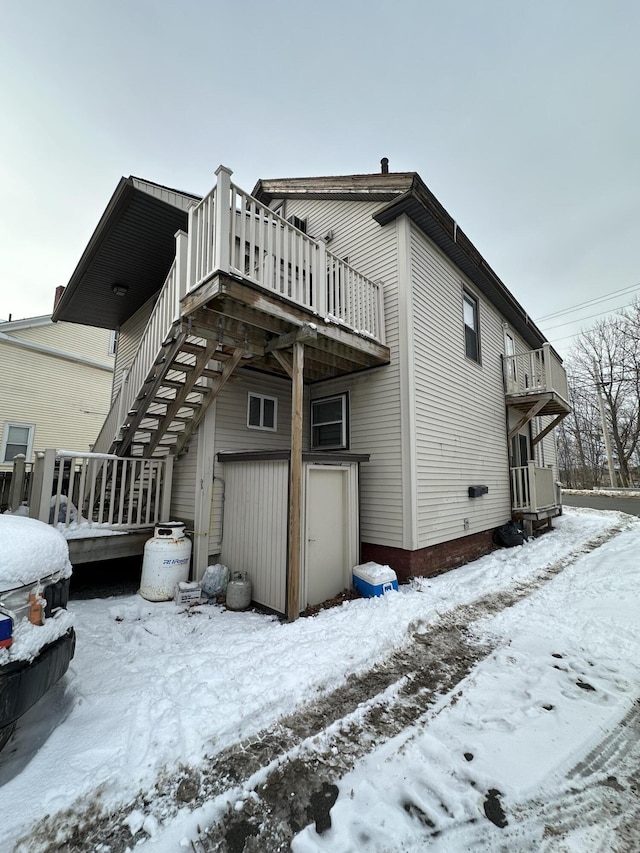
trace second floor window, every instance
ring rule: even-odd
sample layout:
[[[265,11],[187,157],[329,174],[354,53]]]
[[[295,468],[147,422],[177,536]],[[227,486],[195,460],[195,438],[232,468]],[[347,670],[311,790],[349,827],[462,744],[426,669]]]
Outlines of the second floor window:
[[[463,294],[463,311],[464,323],[465,345],[465,352],[467,357],[479,363],[480,363],[480,354],[478,312],[478,300],[466,291]]]

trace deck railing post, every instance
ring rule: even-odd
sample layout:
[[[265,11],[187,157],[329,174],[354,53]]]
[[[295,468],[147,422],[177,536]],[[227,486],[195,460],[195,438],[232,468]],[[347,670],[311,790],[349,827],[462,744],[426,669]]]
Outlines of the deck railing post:
[[[184,231],[178,230],[175,235],[176,247],[175,278],[175,298],[173,316],[174,322],[180,318],[181,314],[181,300],[186,295],[187,291],[188,261],[188,236]]]
[[[543,343],[543,350],[544,371],[545,379],[545,391],[549,392],[553,390],[552,364],[551,361],[552,357],[551,352],[551,348],[549,343]]]
[[[314,273],[314,288],[315,294],[313,300],[315,304],[313,307],[322,318],[327,315],[327,292],[328,282],[326,242],[322,239],[317,239],[316,263]]]
[[[536,479],[536,467],[534,462],[529,461],[527,466],[529,485],[529,512],[537,512],[537,502]]]
[[[10,511],[13,512],[21,505],[22,499],[22,495],[24,491],[24,485],[26,466],[26,460],[24,454],[18,454],[13,461],[13,466],[12,477],[10,486],[8,506]]]
[[[38,453],[34,462],[32,495],[29,516],[49,524],[51,499],[52,495],[56,456],[56,449],[47,449],[42,453]]]
[[[229,272],[230,264],[230,230],[231,220],[230,197],[232,171],[227,167],[220,165],[216,171],[217,180],[216,193],[216,201],[214,210],[215,226],[214,270],[220,270],[224,272]]]
[[[193,287],[196,281],[196,274],[197,264],[196,251],[197,241],[195,235],[195,204],[190,204],[188,211],[188,220],[186,272],[186,280],[185,293],[189,292]]]
[[[384,286],[382,282],[377,282],[376,290],[377,300],[377,317],[378,327],[376,330],[376,336],[380,343],[385,344],[386,342],[385,318],[384,313]]]

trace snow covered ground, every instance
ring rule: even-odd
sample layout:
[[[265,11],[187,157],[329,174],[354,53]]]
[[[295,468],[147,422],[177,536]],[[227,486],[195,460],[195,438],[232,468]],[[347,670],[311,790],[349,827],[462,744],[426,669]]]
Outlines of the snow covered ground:
[[[256,613],[232,613],[213,605],[184,610],[172,604],[151,604],[136,596],[72,602],[78,639],[76,656],[65,679],[21,720],[15,737],[0,756],[1,849],[16,850],[158,851],[242,849],[272,851],[289,833],[295,853],[365,851],[470,850],[640,850],[637,798],[640,719],[640,520],[617,513],[568,509],[553,532],[519,548],[502,550],[432,580],[421,580],[378,599],[353,601],[290,625]]]

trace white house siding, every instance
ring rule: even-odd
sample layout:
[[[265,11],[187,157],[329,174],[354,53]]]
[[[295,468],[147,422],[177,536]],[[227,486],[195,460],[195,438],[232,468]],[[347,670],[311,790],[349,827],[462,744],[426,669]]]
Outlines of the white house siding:
[[[507,443],[501,356],[504,351],[503,319],[497,312],[416,227],[411,225],[413,333],[414,339],[416,461],[415,470],[418,500],[418,547],[422,548],[489,529],[510,518]],[[462,282],[479,301],[481,365],[466,357],[463,322]],[[473,499],[468,497],[469,485],[487,485],[489,494]]]
[[[119,331],[113,380],[112,400],[114,399],[120,387],[124,370],[129,368],[136,354],[148,320],[157,297],[156,293],[125,322]]]
[[[350,413],[351,451],[371,454],[371,462],[361,465],[360,496],[361,538],[363,542],[394,547],[403,547],[403,508],[398,306],[398,260],[396,223],[391,223],[383,228],[371,217],[383,204],[355,201],[287,200],[285,216],[295,215],[307,219],[307,232],[316,237],[323,237],[331,230],[334,236],[326,248],[340,258],[348,257],[351,265],[371,279],[384,284],[386,341],[391,353],[391,361],[388,366],[311,386],[310,393],[314,398],[345,390],[350,391]]]
[[[198,444],[198,436],[197,431],[190,439],[187,452],[183,454],[174,460],[171,501],[171,518],[193,523],[195,516],[196,477]]]
[[[35,425],[33,452],[49,448],[71,449],[88,451],[97,436],[109,408],[112,371],[88,366],[5,343],[0,343],[0,362],[3,366],[0,381],[0,437],[7,422]],[[57,341],[47,340],[46,346],[54,346]],[[1,466],[6,470],[12,467],[8,464]]]

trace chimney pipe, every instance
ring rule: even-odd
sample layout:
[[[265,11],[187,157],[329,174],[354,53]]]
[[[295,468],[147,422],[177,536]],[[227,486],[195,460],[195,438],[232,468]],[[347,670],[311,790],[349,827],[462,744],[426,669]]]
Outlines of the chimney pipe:
[[[61,286],[56,287],[55,291],[54,302],[53,310],[55,311],[57,307],[59,302],[62,297],[65,290],[65,286],[59,285]]]
[[[381,173],[384,174],[388,174],[389,170],[389,161],[387,157],[383,157],[380,162],[381,162]]]

